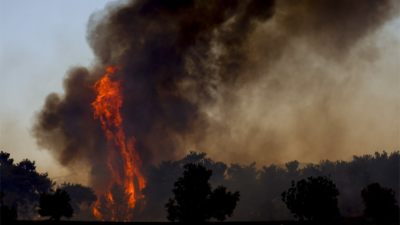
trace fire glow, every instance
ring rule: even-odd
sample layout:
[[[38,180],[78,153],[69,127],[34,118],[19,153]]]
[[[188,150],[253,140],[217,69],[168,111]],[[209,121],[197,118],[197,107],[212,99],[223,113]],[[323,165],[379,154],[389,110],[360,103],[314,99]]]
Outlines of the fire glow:
[[[108,188],[111,189],[111,184],[116,183],[122,185],[127,195],[129,195],[128,206],[130,208],[134,208],[137,200],[145,197],[141,194],[141,190],[145,187],[146,182],[139,169],[141,162],[140,156],[134,147],[136,140],[133,136],[127,140],[125,145],[125,134],[123,130],[123,121],[119,111],[123,101],[122,80],[112,82],[110,78],[115,71],[122,68],[115,66],[107,67],[107,73],[103,78],[97,81],[93,87],[97,94],[96,100],[92,103],[94,110],[94,119],[100,119],[107,141],[109,154],[108,159],[108,166],[112,173],[111,181]],[[111,203],[114,201],[111,192],[105,193],[98,193],[98,200],[94,208],[94,214],[99,221],[102,217],[102,216],[98,208],[100,199],[100,195],[105,195]],[[119,220],[116,216],[110,215],[113,220]],[[118,209],[110,211],[116,214]],[[119,159],[122,159],[122,166]],[[125,221],[131,218],[124,218]]]

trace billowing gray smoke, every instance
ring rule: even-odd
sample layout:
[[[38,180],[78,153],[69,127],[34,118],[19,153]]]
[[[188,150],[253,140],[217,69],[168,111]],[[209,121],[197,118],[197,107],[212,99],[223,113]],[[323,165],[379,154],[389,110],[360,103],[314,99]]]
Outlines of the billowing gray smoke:
[[[330,132],[318,132],[326,136],[316,138],[330,146],[339,143],[348,126],[342,120],[329,120],[332,113],[326,105],[337,99],[331,98],[335,87],[328,78],[320,77],[314,83],[302,81],[298,74],[278,77],[270,70],[294,49],[301,48],[304,43],[320,58],[337,62],[345,61],[352,47],[365,37],[372,34],[398,14],[398,1],[384,0],[367,1],[363,0],[299,0],[295,1],[253,0],[137,0],[128,2],[110,4],[103,10],[92,15],[89,20],[87,38],[96,58],[91,68],[76,67],[69,70],[64,81],[64,94],[49,94],[41,111],[37,115],[32,131],[40,147],[49,150],[63,166],[73,169],[80,168],[90,168],[90,183],[96,186],[108,181],[105,174],[109,174],[107,163],[107,145],[100,121],[93,118],[92,103],[97,95],[91,87],[104,73],[107,66],[122,66],[121,70],[115,73],[113,79],[123,81],[124,102],[121,111],[126,137],[135,136],[138,150],[145,167],[162,159],[179,159],[191,149],[206,150],[209,143],[217,143],[210,151],[229,151],[239,156],[246,154],[227,142],[222,143],[217,140],[242,140],[229,136],[236,121],[232,119],[237,108],[246,108],[241,98],[242,92],[252,91],[252,85],[261,78],[272,77],[267,86],[268,93],[282,93],[286,81],[296,83],[301,91],[324,90],[322,98],[315,101],[315,115],[325,114],[327,118],[313,117],[325,121],[321,126],[330,126]],[[274,141],[260,142],[260,138],[247,146],[259,145],[270,148],[269,157],[273,158],[282,145]],[[321,122],[298,116],[297,129],[301,130],[306,125],[313,126]],[[284,94],[269,95],[265,99],[272,102],[283,98]],[[272,141],[276,137],[272,131],[261,135]],[[249,136],[255,137],[260,133],[256,128]],[[219,114],[212,114],[217,106]],[[300,136],[307,142],[311,138]],[[296,66],[288,63],[287,68]]]

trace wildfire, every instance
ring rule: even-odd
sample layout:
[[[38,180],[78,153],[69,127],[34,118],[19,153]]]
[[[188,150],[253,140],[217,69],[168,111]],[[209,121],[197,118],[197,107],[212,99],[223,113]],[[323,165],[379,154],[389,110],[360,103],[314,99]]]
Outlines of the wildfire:
[[[108,165],[112,173],[112,178],[107,193],[98,192],[98,200],[94,208],[94,215],[100,220],[105,212],[99,208],[106,206],[113,209],[106,210],[109,218],[114,221],[122,220],[126,221],[130,219],[131,214],[127,214],[121,217],[121,210],[128,210],[134,208],[137,200],[145,197],[141,194],[140,190],[144,188],[146,183],[144,178],[139,169],[139,165],[141,165],[141,160],[138,153],[134,147],[136,140],[133,136],[129,139],[125,145],[125,135],[123,128],[122,120],[119,109],[122,105],[123,99],[122,84],[122,80],[112,82],[110,78],[115,71],[122,68],[115,66],[107,67],[107,73],[103,78],[96,82],[93,87],[98,95],[96,99],[92,104],[94,109],[94,119],[101,119],[102,127],[106,135],[109,150]],[[112,188],[116,190],[113,184],[121,186],[124,190],[125,198],[120,198],[127,202],[127,209],[121,209],[117,204],[113,194]],[[103,201],[101,204],[101,195],[103,195]]]

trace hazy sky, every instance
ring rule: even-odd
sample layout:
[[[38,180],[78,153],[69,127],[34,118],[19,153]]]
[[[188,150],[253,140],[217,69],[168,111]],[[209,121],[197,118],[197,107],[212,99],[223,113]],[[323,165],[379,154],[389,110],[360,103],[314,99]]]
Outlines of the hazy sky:
[[[43,105],[46,96],[52,92],[62,93],[62,80],[69,67],[79,65],[88,66],[94,57],[86,41],[86,26],[89,16],[94,12],[103,8],[109,0],[87,0],[83,1],[61,0],[29,0],[0,0],[0,7],[0,86],[0,150],[10,153],[17,163],[26,157],[37,162],[37,168],[39,172],[49,172],[50,177],[64,176],[69,173],[66,169],[62,169],[47,151],[39,150],[29,132],[34,115]],[[399,87],[398,82],[390,85],[391,91],[386,92],[385,88],[389,87],[387,83],[394,79],[393,74],[399,73],[399,67],[392,62],[400,59],[391,56],[383,54],[382,60],[378,62],[371,72],[377,74],[382,68],[390,68],[389,79],[384,80],[381,76],[372,78],[367,81],[373,84],[368,86],[373,94],[392,101],[386,104],[391,105],[393,100],[398,99],[399,90],[392,90],[395,86]],[[399,19],[387,26],[386,31],[397,38],[395,45],[397,49],[390,49],[384,52],[393,52],[395,57],[399,55],[398,43],[400,39],[399,28]],[[249,160],[263,160],[257,156],[258,152],[253,155],[249,154]],[[390,59],[387,67],[385,58]],[[399,124],[399,119],[393,121],[393,123]],[[394,107],[395,112],[398,113],[398,107]],[[385,149],[390,152],[396,149]],[[262,110],[258,105],[255,109]],[[373,150],[367,150],[369,155]],[[386,141],[384,136],[381,141]],[[353,154],[348,152],[349,157]],[[384,149],[378,149],[374,150],[379,151]],[[342,68],[344,72],[347,68]],[[266,123],[271,123],[269,119]]]
[[[42,0],[38,1],[28,0],[0,0],[0,7],[0,64],[1,84],[0,88],[1,122],[1,150],[9,153],[18,162],[25,158],[37,161],[37,168],[39,172],[48,172],[51,177],[68,172],[59,167],[56,161],[51,159],[47,151],[39,151],[35,144],[35,140],[30,136],[29,131],[34,113],[42,107],[45,97],[51,92],[61,92],[63,76],[69,67],[79,65],[88,66],[93,58],[93,54],[86,42],[86,25],[90,14],[103,8],[109,0],[87,0],[83,1],[59,0]]]

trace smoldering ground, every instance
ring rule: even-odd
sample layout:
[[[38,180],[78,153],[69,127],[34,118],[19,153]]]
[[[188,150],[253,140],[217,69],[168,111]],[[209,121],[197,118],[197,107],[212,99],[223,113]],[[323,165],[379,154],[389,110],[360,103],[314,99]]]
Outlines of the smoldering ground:
[[[64,166],[72,170],[91,170],[90,182],[94,187],[107,182],[107,145],[100,121],[93,118],[92,103],[97,96],[91,86],[104,75],[106,66],[118,65],[123,68],[114,75],[114,80],[123,80],[124,100],[121,111],[126,137],[135,136],[139,153],[144,163],[143,169],[159,161],[180,158],[191,150],[208,153],[211,158],[228,162],[248,163],[255,160],[261,164],[280,163],[295,159],[306,162],[315,162],[322,158],[338,159],[356,154],[384,149],[399,150],[398,135],[398,68],[394,60],[399,57],[397,37],[380,36],[386,25],[398,17],[399,1],[382,0],[370,1],[357,0],[293,1],[246,1],[164,0],[144,1],[138,0],[111,3],[88,19],[87,40],[96,57],[91,68],[75,67],[66,72],[63,94],[49,94],[42,109],[37,113],[32,132],[40,147],[49,151]]]

